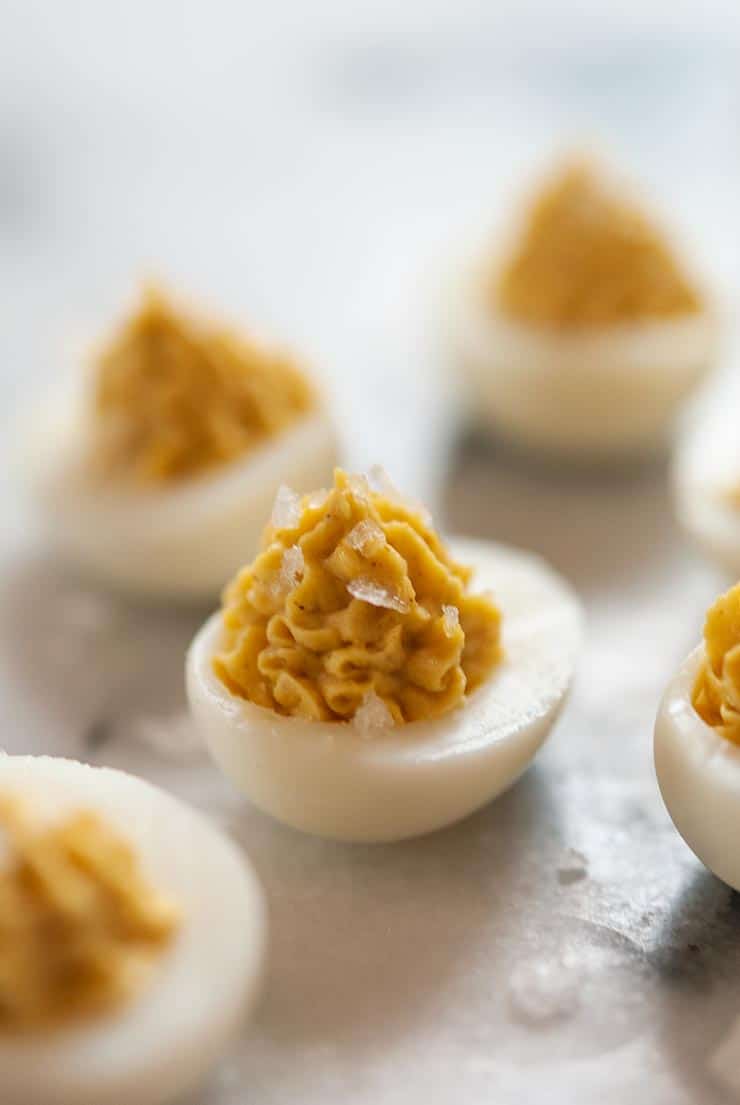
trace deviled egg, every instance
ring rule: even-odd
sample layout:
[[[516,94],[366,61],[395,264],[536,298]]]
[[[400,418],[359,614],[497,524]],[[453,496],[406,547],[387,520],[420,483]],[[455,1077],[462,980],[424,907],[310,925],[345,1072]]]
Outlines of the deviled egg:
[[[4,1105],[162,1105],[198,1083],[238,1031],[257,996],[265,945],[265,911],[258,881],[236,847],[192,809],[141,780],[120,772],[47,757],[0,757],[0,1098]]]
[[[173,304],[156,288],[147,288],[138,310],[97,354],[88,371],[56,401],[37,412],[25,461],[51,537],[63,554],[108,583],[143,594],[197,598],[214,597],[239,564],[256,550],[263,519],[281,481],[305,490],[329,478],[337,454],[331,421],[317,389],[292,358],[209,320],[198,318]]]
[[[719,598],[707,614],[703,642],[690,654],[666,690],[656,719],[654,747],[656,772],[663,799],[674,824],[690,848],[710,870],[735,890],[740,890],[740,856],[736,845],[740,828],[740,583]]]
[[[677,451],[673,469],[673,487],[676,512],[679,522],[687,533],[707,555],[728,571],[733,578],[740,578],[740,444],[734,417],[735,401],[731,398],[726,401],[726,409],[712,417],[705,417],[684,440]]]
[[[492,258],[489,254],[472,266],[453,296],[453,337],[459,366],[471,389],[477,415],[517,443],[571,457],[606,459],[660,449],[679,408],[711,367],[716,351],[717,325],[710,298],[680,262],[674,248],[626,189],[595,164],[580,158],[561,165],[547,179]]]
[[[389,841],[429,832],[466,816],[510,786],[530,763],[555,721],[571,681],[581,636],[581,606],[567,585],[539,559],[524,552],[470,539],[444,544],[423,507],[403,499],[380,468],[364,477],[336,471],[333,488],[302,497],[285,489],[264,535],[261,552],[225,589],[222,611],[215,613],[196,636],[186,662],[190,706],[216,761],[256,805],[289,825],[320,835],[348,841]]]

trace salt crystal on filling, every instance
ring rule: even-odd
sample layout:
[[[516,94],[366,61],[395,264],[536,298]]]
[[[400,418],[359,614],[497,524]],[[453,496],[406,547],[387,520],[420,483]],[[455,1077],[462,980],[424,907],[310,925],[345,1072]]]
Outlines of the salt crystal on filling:
[[[362,554],[367,553],[368,549],[375,543],[379,541],[385,543],[385,535],[381,527],[371,519],[365,519],[357,524],[347,535],[346,539],[348,544]]]
[[[330,492],[325,488],[322,488],[310,493],[307,499],[307,504],[310,509],[317,509],[323,506],[329,496]]]
[[[459,611],[457,607],[453,605],[442,605],[442,625],[444,633],[448,637],[452,637],[455,633],[460,624],[459,615]]]
[[[355,497],[361,500],[367,500],[371,489],[368,480],[364,474],[352,474],[348,476],[348,487]]]
[[[408,612],[410,604],[388,588],[370,579],[361,577],[347,582],[347,589],[353,597],[376,607],[393,610],[403,614]]]
[[[305,561],[303,552],[299,545],[296,544],[285,550],[282,558],[280,575],[288,590],[292,590],[296,585],[303,573],[305,568]]]
[[[370,467],[367,475],[368,483],[374,492],[384,495],[390,499],[401,500],[401,495],[384,467],[379,464],[375,464]]]
[[[353,724],[363,737],[370,737],[382,731],[393,727],[394,723],[392,714],[383,701],[374,690],[370,689],[365,695],[362,703],[354,715]]]
[[[277,492],[273,507],[271,518],[271,524],[277,530],[294,528],[300,520],[301,515],[300,496],[285,484],[281,484]]]
[[[405,507],[413,513],[418,514],[424,524],[430,528],[432,524],[432,516],[428,509],[421,503],[415,500],[404,497],[392,481],[388,473],[382,465],[377,464],[370,467],[368,472],[367,481],[372,490]]]
[[[281,561],[280,570],[268,588],[275,598],[280,599],[294,589],[305,568],[305,559],[301,548],[297,545],[293,545],[284,551]]]

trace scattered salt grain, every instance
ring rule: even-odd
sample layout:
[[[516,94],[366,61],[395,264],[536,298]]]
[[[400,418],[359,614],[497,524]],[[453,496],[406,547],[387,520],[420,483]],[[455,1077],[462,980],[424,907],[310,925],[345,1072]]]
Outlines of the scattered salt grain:
[[[511,1010],[516,1019],[533,1026],[542,1026],[568,1018],[574,1014],[579,1006],[582,979],[579,971],[563,957],[522,960],[513,970],[509,979],[508,993]]]
[[[588,872],[588,863],[586,855],[571,847],[565,849],[557,865],[557,874],[558,882],[562,885],[569,885],[586,877]]]
[[[353,724],[363,737],[369,737],[393,727],[394,723],[391,712],[375,691],[371,689],[365,695],[362,703],[354,715]]]
[[[279,530],[294,528],[299,522],[301,515],[300,496],[287,485],[281,484],[277,492],[272,511],[271,522],[274,528]]]
[[[457,607],[453,605],[442,605],[442,627],[444,632],[447,637],[451,637],[455,635],[460,623],[459,616],[459,611]]]
[[[348,544],[362,554],[366,555],[373,545],[385,543],[385,535],[381,527],[371,519],[365,519],[357,524],[347,535],[346,539]]]
[[[388,588],[368,578],[361,577],[350,581],[347,585],[347,589],[354,598],[376,607],[393,610],[399,613],[407,613],[409,609],[409,603]]]

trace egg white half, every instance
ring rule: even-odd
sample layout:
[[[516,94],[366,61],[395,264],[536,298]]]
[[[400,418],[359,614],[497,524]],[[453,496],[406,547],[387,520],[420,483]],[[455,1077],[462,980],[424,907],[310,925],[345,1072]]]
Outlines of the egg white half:
[[[257,554],[260,536],[279,486],[284,482],[299,493],[330,484],[337,453],[336,439],[330,416],[320,409],[301,418],[279,435],[226,466],[171,487],[127,490],[90,481],[84,448],[85,426],[77,403],[63,402],[46,407],[24,445],[25,474],[40,508],[49,540],[70,560],[106,584],[144,596],[191,600],[214,598],[240,565]]]
[[[665,805],[678,831],[694,853],[713,873],[736,890],[740,890],[740,857],[736,843],[740,836],[740,748],[719,734],[698,715],[692,704],[692,692],[706,655],[703,643],[691,653],[668,686],[658,711],[654,737],[654,753],[657,778]]]
[[[183,914],[180,928],[156,965],[150,983],[125,1006],[105,1016],[77,1021],[52,1031],[0,1036],[0,1100],[6,1105],[163,1105],[200,1081],[239,1029],[257,996],[265,951],[266,919],[262,894],[255,876],[237,848],[199,813],[144,781],[121,772],[48,757],[0,757],[0,793],[17,793],[32,802],[40,817],[54,819],[81,807],[95,810],[135,846],[146,878],[177,902]]]
[[[536,556],[481,541],[457,540],[450,545],[454,556],[475,568],[474,588],[491,589],[503,615],[502,639],[505,656],[487,681],[460,708],[437,720],[415,722],[365,737],[351,724],[310,722],[281,716],[232,695],[214,674],[211,661],[222,637],[221,614],[214,614],[194,639],[187,659],[187,683],[191,708],[217,763],[257,806],[285,823],[311,833],[347,841],[390,841],[426,833],[461,819],[502,792],[519,777],[543,743],[561,707],[573,674],[582,631],[581,605],[568,586]]]
[[[572,459],[620,459],[636,454],[660,451],[681,405],[711,368],[717,352],[718,321],[710,311],[673,320],[620,324],[581,334],[569,334],[524,324],[490,312],[482,300],[480,271],[476,271],[451,292],[449,318],[454,355],[460,375],[468,384],[477,417],[522,446],[553,452]]]

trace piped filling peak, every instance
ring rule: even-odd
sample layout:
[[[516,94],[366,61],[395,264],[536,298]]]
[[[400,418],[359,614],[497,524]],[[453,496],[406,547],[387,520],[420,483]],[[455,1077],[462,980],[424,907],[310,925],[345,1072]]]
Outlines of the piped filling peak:
[[[374,469],[367,478],[336,470],[334,488],[300,498],[284,488],[279,492],[271,524],[265,530],[262,551],[226,588],[223,604],[224,643],[214,659],[214,670],[231,692],[278,713],[325,721],[355,720],[358,726],[370,729],[444,715],[485,680],[500,658],[500,613],[489,596],[468,592],[471,570],[453,561],[421,506],[403,500],[381,469]]]
[[[629,197],[619,194],[607,179],[585,160],[574,160],[555,173],[533,202],[518,242],[500,270],[492,275],[489,292],[494,309],[524,323],[562,329],[591,328],[640,320],[668,318],[700,312],[703,300],[684,272],[666,239]]]
[[[92,461],[99,473],[146,485],[176,482],[229,463],[282,431],[317,403],[308,379],[286,355],[267,349],[220,324],[197,318],[176,307],[158,288],[145,288],[139,308],[100,353],[95,364]]]

